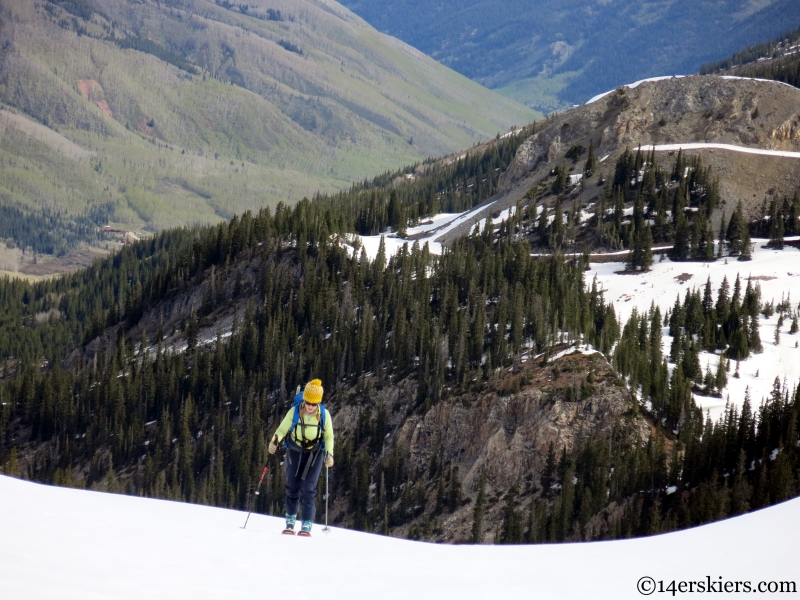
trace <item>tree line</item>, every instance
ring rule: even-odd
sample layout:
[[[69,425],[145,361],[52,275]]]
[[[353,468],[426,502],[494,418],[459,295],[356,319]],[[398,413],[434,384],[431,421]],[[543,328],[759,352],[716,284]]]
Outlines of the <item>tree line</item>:
[[[793,83],[772,75],[779,74],[783,67],[770,65],[765,67],[755,64],[760,58],[777,58],[784,67],[797,62],[779,55],[779,49],[786,49],[791,44],[795,43],[800,36],[800,27],[783,34],[770,42],[756,44],[733,54],[729,57],[716,62],[701,65],[699,73],[704,75],[726,70],[736,67],[745,66],[741,71],[743,75],[755,77],[780,80],[797,87],[797,80]],[[793,64],[795,73],[797,65]],[[759,73],[757,75],[749,73]]]
[[[0,205],[0,239],[9,247],[16,247],[39,254],[62,256],[83,242],[98,242],[102,237],[97,224],[106,222],[113,209],[108,205],[95,206],[88,214],[73,217],[61,212],[53,212],[45,209],[38,213],[28,212],[11,205]]]

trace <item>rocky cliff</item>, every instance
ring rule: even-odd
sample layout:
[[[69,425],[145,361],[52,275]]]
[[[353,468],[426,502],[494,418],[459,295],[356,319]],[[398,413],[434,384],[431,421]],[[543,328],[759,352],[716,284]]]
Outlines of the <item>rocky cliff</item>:
[[[424,490],[424,509],[420,516],[391,531],[393,535],[416,535],[436,511],[437,480],[430,465],[451,469],[457,466],[463,493],[456,510],[443,512],[433,529],[423,534],[424,538],[439,541],[462,541],[469,538],[473,520],[474,504],[481,472],[486,472],[487,494],[495,497],[486,508],[484,539],[490,542],[500,529],[502,517],[501,497],[514,485],[519,491],[522,504],[549,492],[542,489],[541,481],[550,447],[557,457],[573,450],[580,439],[610,437],[615,427],[624,429],[626,438],[645,444],[651,435],[651,427],[623,380],[619,378],[602,354],[573,351],[553,359],[521,357],[514,366],[496,373],[485,388],[453,395],[426,411],[413,411],[414,385],[392,386],[370,395],[367,405],[387,407],[389,433],[384,441],[383,460],[387,458],[395,447],[401,447],[410,478],[404,485],[415,484]],[[366,405],[344,403],[336,413],[337,431],[344,436],[353,436]],[[346,513],[346,498],[340,498],[336,508],[340,514]],[[374,467],[376,485],[380,470],[377,462]],[[377,508],[377,496],[372,504]]]

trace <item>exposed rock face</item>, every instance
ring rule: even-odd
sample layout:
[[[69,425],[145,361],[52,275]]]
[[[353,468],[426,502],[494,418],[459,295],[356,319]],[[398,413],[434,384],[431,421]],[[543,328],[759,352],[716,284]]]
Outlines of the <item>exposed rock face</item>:
[[[517,392],[506,395],[493,391],[467,399],[453,399],[440,403],[423,416],[408,418],[398,434],[398,441],[409,448],[412,460],[420,469],[429,464],[434,453],[439,452],[443,458],[459,466],[465,490],[473,490],[482,469],[486,469],[488,482],[501,490],[522,482],[526,475],[533,475],[538,482],[550,443],[559,454],[565,447],[570,452],[577,436],[610,431],[616,419],[630,410],[634,401],[627,389],[620,383],[603,356],[575,354],[558,359],[546,367],[530,367],[529,375],[533,380]],[[585,377],[591,372],[593,381],[591,389],[584,387],[584,399],[569,400],[570,390],[586,386]],[[641,438],[645,440],[650,436],[644,418],[639,417],[638,427]]]
[[[800,118],[794,115],[794,117],[786,121],[769,133],[769,138],[779,143],[783,143],[796,144],[800,143]]]
[[[502,186],[508,188],[539,169],[551,169],[564,158],[564,152],[574,144],[588,145],[590,141],[594,143],[598,159],[638,145],[693,143],[699,142],[724,143],[757,148],[800,151],[800,90],[778,82],[743,79],[728,79],[717,76],[692,76],[643,83],[633,89],[622,87],[593,102],[557,115],[539,132],[526,141],[519,150],[515,161],[502,180]]]
[[[623,419],[630,436],[645,444],[651,434],[651,427],[636,405],[636,401],[602,354],[575,353],[560,357],[542,365],[540,359],[529,360],[503,372],[489,382],[488,389],[447,398],[423,414],[407,414],[408,402],[415,397],[415,385],[408,380],[367,395],[386,408],[388,429],[392,432],[386,441],[384,453],[388,453],[392,444],[400,445],[409,471],[423,478],[427,505],[423,516],[393,530],[392,534],[402,536],[421,519],[433,514],[437,486],[426,475],[434,457],[445,465],[458,467],[465,503],[454,512],[441,515],[440,531],[425,537],[442,541],[456,541],[468,539],[472,521],[473,503],[481,471],[486,470],[488,493],[503,494],[515,484],[525,499],[538,490],[550,443],[558,457],[564,449],[571,451],[580,437],[608,434]],[[336,409],[337,435],[349,435],[356,426],[361,408],[343,402]],[[502,519],[500,501],[485,508],[486,539],[491,540]],[[373,464],[374,476],[379,477],[379,464]]]

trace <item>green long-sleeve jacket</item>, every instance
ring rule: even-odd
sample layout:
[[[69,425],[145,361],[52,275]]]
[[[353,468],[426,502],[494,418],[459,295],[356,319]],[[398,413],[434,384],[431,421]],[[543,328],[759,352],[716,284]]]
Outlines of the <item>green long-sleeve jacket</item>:
[[[289,432],[292,424],[295,408],[292,407],[281,422],[275,433],[281,442],[288,433],[292,440],[303,446],[301,437],[303,429],[299,421],[293,432]],[[305,423],[305,438],[312,440],[317,437],[320,424],[320,408],[310,415],[305,414],[305,411],[301,409],[300,419]],[[333,456],[334,446],[334,434],[331,413],[326,410],[325,419],[325,425],[323,431],[323,437],[325,445],[325,451]]]

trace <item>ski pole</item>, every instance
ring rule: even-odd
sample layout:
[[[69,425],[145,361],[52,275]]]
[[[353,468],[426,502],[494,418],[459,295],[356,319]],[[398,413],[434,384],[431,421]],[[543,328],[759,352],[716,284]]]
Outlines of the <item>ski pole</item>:
[[[328,525],[328,500],[329,496],[328,489],[328,476],[329,470],[326,465],[326,488],[324,497],[325,501],[325,525],[323,529],[324,532],[327,533],[331,531]]]
[[[264,470],[263,468],[262,474],[255,491],[255,495],[258,496],[260,492],[259,491],[260,486],[263,481],[268,470],[268,465],[265,465]],[[248,513],[245,523],[241,528],[245,530],[248,520],[249,522],[249,517],[252,511],[252,505],[251,509]]]

